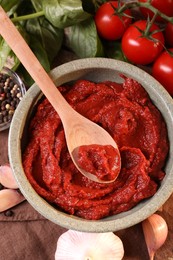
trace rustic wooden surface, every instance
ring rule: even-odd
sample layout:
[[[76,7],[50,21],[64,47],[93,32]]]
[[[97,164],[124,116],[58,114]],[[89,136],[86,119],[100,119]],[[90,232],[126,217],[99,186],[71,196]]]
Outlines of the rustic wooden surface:
[[[115,233],[121,238],[124,245],[125,253],[124,260],[147,260],[149,259],[145,242],[142,229],[141,223],[135,226]],[[158,250],[155,256],[155,260],[173,260],[173,194],[168,200],[162,207],[158,213],[163,216],[167,223],[169,231],[167,239],[163,246]],[[0,165],[4,164],[8,162],[8,130],[0,132]],[[63,61],[64,63],[70,59],[74,59],[75,57],[64,56]],[[56,62],[56,65],[62,63],[62,59],[61,54]],[[60,227],[59,227],[60,234],[65,231]],[[15,206],[16,210],[22,207],[21,203],[20,206]],[[8,225],[8,222],[3,222],[4,225]],[[21,222],[21,225],[24,225],[24,222]],[[26,201],[24,207],[26,207]],[[51,240],[51,233],[50,238]]]

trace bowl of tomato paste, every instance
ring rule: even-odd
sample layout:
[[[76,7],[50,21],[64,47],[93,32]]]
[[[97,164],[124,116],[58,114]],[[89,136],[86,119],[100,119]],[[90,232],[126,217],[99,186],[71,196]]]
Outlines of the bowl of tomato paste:
[[[90,232],[105,232],[121,230],[141,222],[160,208],[170,196],[173,190],[173,150],[173,140],[171,134],[173,127],[173,102],[171,97],[161,85],[149,74],[137,67],[122,61],[104,58],[86,58],[72,61],[59,66],[51,71],[50,75],[69,104],[78,112],[102,127],[113,137],[118,146],[121,159],[121,170],[116,180],[111,183],[97,183],[88,179],[79,172],[72,161],[67,148],[63,127],[60,118],[47,99],[43,95],[36,84],[29,89],[19,105],[12,121],[9,136],[9,153],[10,163],[21,191],[30,204],[45,217],[57,224],[69,229]],[[96,172],[101,165],[99,157],[92,166]],[[83,165],[88,164],[87,160],[83,157]]]

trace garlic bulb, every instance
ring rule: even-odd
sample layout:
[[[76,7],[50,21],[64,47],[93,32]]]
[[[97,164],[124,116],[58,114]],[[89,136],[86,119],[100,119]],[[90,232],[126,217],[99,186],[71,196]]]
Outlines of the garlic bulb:
[[[147,219],[142,222],[142,225],[146,243],[148,249],[149,257],[150,255],[150,260],[153,260],[156,252],[164,243],[167,237],[168,233],[168,227],[165,220],[159,215],[157,214],[153,214]]]
[[[0,166],[0,182],[5,188],[1,190],[0,191],[0,212],[2,212],[20,203],[25,200],[24,196],[16,190],[18,187],[17,182],[16,182],[14,177],[10,166],[8,165],[4,165]]]
[[[119,237],[115,235],[111,232],[105,233],[88,233],[80,232],[69,230],[61,235],[58,240],[57,245],[55,256],[55,260],[121,260],[124,255],[124,250],[122,242]]]
[[[0,212],[2,212],[20,203],[25,200],[24,196],[17,191],[17,190],[8,189],[4,189],[0,191]]]
[[[0,168],[0,182],[4,187],[13,189],[17,189],[18,187],[18,185],[14,177],[11,167],[8,165],[1,165]]]

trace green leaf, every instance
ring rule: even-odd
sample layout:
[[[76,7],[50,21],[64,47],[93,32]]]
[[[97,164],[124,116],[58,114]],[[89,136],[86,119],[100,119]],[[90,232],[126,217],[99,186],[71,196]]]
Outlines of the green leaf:
[[[30,46],[32,50],[44,68],[48,73],[50,70],[50,65],[47,54],[40,41],[34,37],[32,36],[30,36]]]
[[[8,58],[12,61],[12,64],[11,69],[15,71],[16,71],[20,64],[20,62],[16,55],[15,55],[13,51],[11,51],[10,56],[10,57],[7,58],[7,62],[8,62]],[[6,67],[6,64],[5,65]]]
[[[127,61],[127,60],[124,55],[121,48],[121,42],[117,41],[106,41],[108,42],[104,42],[103,46],[104,44],[105,53],[107,57],[119,60],[126,61]]]
[[[23,66],[21,63],[17,71],[18,75],[20,75],[21,78],[25,84],[25,85],[28,89],[34,82],[34,81],[31,77],[29,73],[27,71]]]
[[[46,71],[49,72],[50,70],[50,64],[48,59],[47,54],[42,45],[41,46],[41,42],[33,36],[31,34],[30,37],[30,47]],[[28,87],[32,85],[34,82],[34,81],[30,75],[22,65],[21,63],[21,65],[17,72],[20,74],[25,83]]]
[[[52,62],[61,48],[64,34],[64,32],[62,29],[56,28],[48,21],[43,17],[42,17],[38,19],[32,19],[27,21],[26,26],[27,32],[37,38],[41,43],[46,52],[50,63]]]
[[[7,57],[10,55],[11,49],[8,45],[1,36],[0,39],[0,71],[6,62],[7,61]]]
[[[16,56],[9,46],[1,36],[0,37],[0,70],[1,70],[3,66],[7,66],[14,70],[16,70],[18,67],[20,63],[19,59]],[[23,27],[19,24],[16,27],[17,29],[22,35],[26,40],[27,42],[28,40],[28,36],[26,32]]]
[[[32,4],[37,12],[42,10],[42,2],[44,1],[40,0],[31,0]]]
[[[88,19],[90,16],[90,14],[86,13],[83,9],[81,0],[52,0],[46,1],[48,0],[43,0],[42,2],[43,6],[43,10],[45,14],[45,17],[56,27],[60,28],[64,28]]]
[[[67,45],[75,52],[78,57],[82,58],[99,56],[103,56],[103,47],[101,42],[98,36],[95,24],[93,18],[88,19],[88,20],[81,23],[67,28],[66,33],[67,41]]]
[[[19,60],[8,45],[4,40],[4,38],[3,40],[1,36],[0,39],[0,70],[4,67],[2,66],[7,66],[15,71],[18,66],[19,66],[20,62]]]
[[[0,0],[0,4],[5,11],[7,12],[11,11],[9,10],[11,9],[15,6],[21,3],[20,2],[19,0]]]

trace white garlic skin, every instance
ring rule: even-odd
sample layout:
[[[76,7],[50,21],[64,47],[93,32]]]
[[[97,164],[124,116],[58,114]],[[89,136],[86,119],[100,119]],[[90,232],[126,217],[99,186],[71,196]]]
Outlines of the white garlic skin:
[[[4,187],[13,189],[17,189],[18,187],[18,185],[14,177],[11,167],[8,165],[1,165],[0,168],[0,182]]]
[[[166,222],[161,216],[157,214],[154,214],[152,215],[142,222],[143,231],[149,255],[151,260],[154,259],[154,256],[157,250],[165,243],[168,233],[168,227]]]
[[[4,189],[0,191],[0,212],[2,212],[12,207],[13,207],[18,204],[25,200],[24,196],[16,190],[10,189]]]
[[[69,230],[61,235],[58,240],[57,245],[55,256],[55,260],[121,260],[124,255],[124,249],[123,244],[120,238],[111,232],[105,233],[87,233]]]

